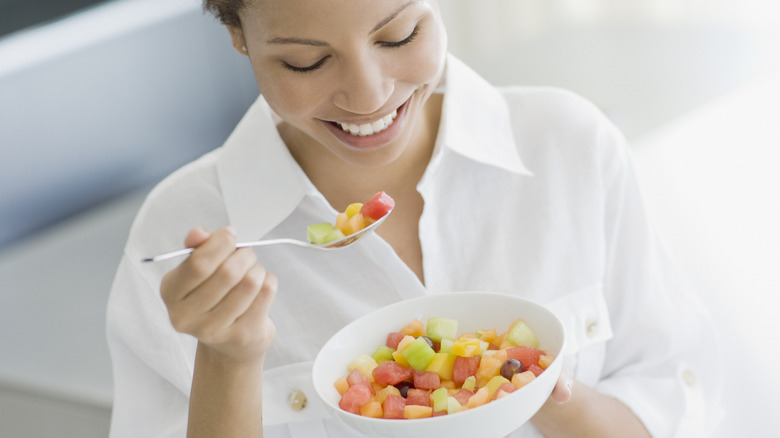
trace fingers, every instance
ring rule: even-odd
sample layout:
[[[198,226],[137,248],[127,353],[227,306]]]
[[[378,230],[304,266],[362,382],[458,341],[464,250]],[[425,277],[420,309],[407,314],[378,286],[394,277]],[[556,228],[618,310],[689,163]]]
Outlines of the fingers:
[[[164,277],[161,287],[164,301],[179,301],[211,277],[228,257],[235,252],[236,236],[231,228],[224,227],[210,235],[203,229],[192,229],[187,237],[188,243],[199,243],[190,256],[183,262]],[[207,240],[200,240],[205,236]]]
[[[202,228],[198,227],[190,230],[187,235],[185,239],[185,247],[190,248],[194,248],[202,244],[211,234],[210,232]]]
[[[573,380],[566,370],[565,367],[561,373],[557,382],[550,396],[551,399],[555,402],[561,404],[568,402],[572,396],[572,392]]]
[[[194,228],[188,234],[184,243],[194,249],[191,255],[163,278],[161,293],[168,310],[171,322],[177,331],[193,335],[203,343],[235,359],[257,357],[265,352],[274,338],[275,328],[268,315],[277,289],[277,278],[272,274],[268,273],[258,261],[254,250],[247,248],[236,249],[235,232],[230,228],[223,228],[211,234],[204,229]]]

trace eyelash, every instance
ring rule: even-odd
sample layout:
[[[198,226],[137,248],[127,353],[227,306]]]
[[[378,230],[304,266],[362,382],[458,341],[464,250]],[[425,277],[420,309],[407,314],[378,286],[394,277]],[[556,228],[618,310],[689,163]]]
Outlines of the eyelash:
[[[400,48],[412,42],[419,35],[419,28],[415,27],[411,34],[403,40],[395,42],[381,42],[378,44],[382,47],[391,48]],[[314,71],[321,67],[330,56],[329,55],[317,61],[315,64],[305,67],[297,67],[284,62],[283,63],[284,67],[294,72],[301,73],[306,73]]]
[[[410,35],[404,39],[400,41],[396,42],[380,42],[379,45],[383,47],[394,48],[398,48],[406,45],[412,42],[416,38],[419,33],[419,27],[415,27]]]

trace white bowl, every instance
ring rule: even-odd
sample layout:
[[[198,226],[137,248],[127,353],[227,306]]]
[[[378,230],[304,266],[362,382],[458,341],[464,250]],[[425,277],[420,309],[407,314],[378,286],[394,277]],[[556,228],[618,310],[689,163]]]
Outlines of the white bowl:
[[[322,347],[315,360],[312,374],[315,391],[324,402],[333,417],[366,436],[401,438],[424,436],[439,436],[457,431],[457,436],[502,437],[512,432],[530,419],[548,398],[561,372],[565,339],[563,326],[557,317],[546,308],[529,300],[509,295],[484,292],[458,292],[433,295],[402,301],[379,309],[354,321],[340,330]],[[347,375],[347,365],[361,354],[372,354],[378,345],[385,343],[388,332],[398,330],[416,318],[424,323],[432,316],[452,318],[459,322],[458,333],[495,328],[500,332],[506,330],[515,319],[522,317],[539,338],[539,348],[554,356],[554,360],[542,374],[525,386],[504,397],[475,408],[449,415],[418,419],[381,419],[365,417],[342,410],[338,405],[340,396],[334,386],[336,379]]]

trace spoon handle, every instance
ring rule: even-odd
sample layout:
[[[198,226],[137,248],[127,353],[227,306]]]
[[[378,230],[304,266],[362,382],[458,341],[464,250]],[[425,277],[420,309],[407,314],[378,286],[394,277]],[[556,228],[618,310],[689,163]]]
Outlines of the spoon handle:
[[[257,241],[243,242],[236,244],[236,248],[253,247],[278,244],[290,244],[303,247],[318,247],[315,245],[293,239],[281,238],[279,239],[273,239]],[[177,250],[157,255],[153,257],[144,258],[142,262],[157,262],[190,254],[193,250],[193,248],[184,248],[186,249]]]

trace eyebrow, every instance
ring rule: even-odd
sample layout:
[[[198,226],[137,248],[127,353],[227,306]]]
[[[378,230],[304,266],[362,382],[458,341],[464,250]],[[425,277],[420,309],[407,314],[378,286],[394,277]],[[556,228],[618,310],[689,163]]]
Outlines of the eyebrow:
[[[314,46],[319,47],[328,45],[326,42],[318,40],[289,37],[287,38],[274,38],[266,41],[270,44],[296,44]]]
[[[292,44],[305,45],[317,47],[322,47],[330,45],[324,41],[311,39],[290,37],[278,37],[267,40],[267,44]],[[415,3],[417,3],[421,0],[410,0],[376,25],[368,34],[370,35],[375,33],[397,17],[405,9]]]

